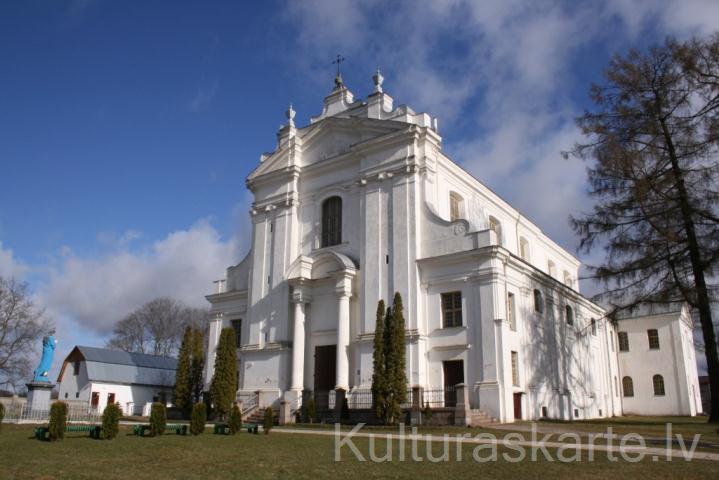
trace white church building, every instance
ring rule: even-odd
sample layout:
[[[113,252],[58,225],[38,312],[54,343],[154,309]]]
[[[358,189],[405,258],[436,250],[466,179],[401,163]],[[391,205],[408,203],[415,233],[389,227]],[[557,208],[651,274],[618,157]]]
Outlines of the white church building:
[[[651,354],[661,357],[662,373],[667,401],[658,404],[651,390],[654,361],[629,361],[617,350],[617,327],[605,319],[603,309],[580,294],[578,276],[580,261],[545,235],[540,228],[444,154],[437,119],[403,105],[395,107],[392,97],[383,91],[381,73],[376,72],[373,92],[364,100],[356,100],[339,75],[319,114],[303,127],[295,126],[292,106],[287,113],[287,124],[278,131],[275,151],[263,155],[246,182],[253,195],[251,249],[244,260],[229,268],[216,293],[207,296],[211,309],[206,382],[212,379],[215,351],[222,327],[234,327],[238,341],[240,396],[261,393],[266,404],[287,400],[296,409],[304,396],[341,389],[351,394],[371,387],[373,340],[378,300],[391,303],[395,291],[403,295],[406,329],[406,364],[409,385],[429,390],[464,384],[469,391],[470,406],[502,422],[543,418],[582,419],[621,415],[625,409],[634,413],[679,413],[679,405],[689,406],[685,413],[697,414],[698,383],[693,352],[676,333],[668,334],[661,348]],[[622,377],[635,379],[632,401],[624,403]],[[638,331],[650,324],[636,321],[631,328]],[[687,387],[673,388],[683,378]]]

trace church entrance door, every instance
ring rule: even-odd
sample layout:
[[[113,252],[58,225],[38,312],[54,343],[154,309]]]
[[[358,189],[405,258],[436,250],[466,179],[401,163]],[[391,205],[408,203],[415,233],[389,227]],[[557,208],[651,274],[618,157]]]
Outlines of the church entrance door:
[[[336,379],[336,345],[324,345],[315,347],[314,364],[314,381],[315,403],[318,411],[326,411],[329,407],[329,392],[334,390]]]
[[[455,388],[456,384],[464,383],[464,377],[463,360],[456,360],[452,361],[443,361],[445,407],[455,407],[457,400]]]
[[[515,420],[521,420],[522,418],[522,394],[523,393],[519,392],[513,394],[514,408],[514,416]]]

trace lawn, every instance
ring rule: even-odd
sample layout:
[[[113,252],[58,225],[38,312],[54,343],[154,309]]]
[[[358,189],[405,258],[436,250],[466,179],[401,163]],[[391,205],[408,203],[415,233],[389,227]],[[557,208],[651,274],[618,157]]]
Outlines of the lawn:
[[[477,463],[472,458],[473,445],[462,445],[462,461],[457,461],[457,445],[450,444],[450,462],[411,462],[410,445],[406,442],[407,454],[404,463],[397,460],[397,442],[393,444],[395,457],[393,462],[378,463],[358,461],[347,447],[342,448],[342,461],[334,462],[334,438],[327,436],[273,432],[268,435],[251,435],[244,432],[235,436],[220,436],[207,433],[198,437],[181,437],[174,434],[156,438],[131,437],[129,429],[124,428],[116,440],[92,440],[85,436],[71,434],[63,441],[52,443],[31,439],[33,425],[6,425],[0,431],[0,478],[67,479],[101,478],[106,479],[178,479],[291,478],[334,479],[362,475],[363,479],[378,478],[418,478],[424,476],[457,478],[469,476],[487,478],[552,478],[571,475],[571,479],[623,477],[628,478],[716,478],[719,462],[695,460],[691,462],[680,460],[654,462],[648,457],[640,463],[610,462],[598,453],[594,462],[564,463],[543,460],[514,463],[504,461]],[[357,439],[353,442],[365,456],[369,457],[369,440]],[[376,454],[381,456],[387,449],[383,439],[376,447]],[[442,444],[434,444],[435,457],[441,454]],[[419,443],[419,452],[425,458],[424,444]],[[499,455],[510,451],[499,447]]]

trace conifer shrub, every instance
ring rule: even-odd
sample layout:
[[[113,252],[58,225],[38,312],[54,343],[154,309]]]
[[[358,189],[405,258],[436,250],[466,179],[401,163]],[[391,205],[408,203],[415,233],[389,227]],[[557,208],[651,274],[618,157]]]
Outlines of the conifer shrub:
[[[346,421],[350,419],[348,401],[346,397],[344,397],[342,403],[341,407],[340,416],[341,420]]]
[[[211,382],[210,393],[215,411],[220,418],[226,419],[231,409],[236,397],[238,388],[238,380],[236,335],[232,328],[224,328],[221,332],[216,352],[214,375]]]
[[[315,398],[310,398],[307,408],[307,415],[311,424],[315,420],[317,416],[316,409],[316,405],[314,399]]]
[[[429,403],[425,403],[422,413],[423,421],[424,425],[429,425],[431,422],[433,413],[431,407]]]
[[[150,426],[150,436],[158,436],[163,434],[166,428],[167,418],[166,407],[163,403],[156,402],[151,405]]]
[[[119,421],[122,415],[122,412],[120,408],[117,404],[108,404],[103,412],[102,419],[102,427],[103,437],[106,439],[114,439],[119,434]]]
[[[4,404],[0,403],[0,430],[2,430],[2,422],[4,418],[5,413],[5,409]]]
[[[263,424],[264,433],[269,435],[270,430],[274,427],[274,413],[271,407],[268,406],[265,410]]]
[[[230,434],[234,435],[242,429],[242,418],[241,411],[238,405],[236,403],[232,408],[230,412],[229,420],[228,425],[229,423],[229,430]]]
[[[67,421],[68,405],[63,402],[54,402],[51,406],[50,410],[49,427],[49,437],[51,441],[60,440],[64,438]]]
[[[205,429],[205,425],[207,420],[207,409],[205,403],[199,402],[193,405],[191,414],[190,429],[190,433],[193,435],[199,435],[203,433]]]

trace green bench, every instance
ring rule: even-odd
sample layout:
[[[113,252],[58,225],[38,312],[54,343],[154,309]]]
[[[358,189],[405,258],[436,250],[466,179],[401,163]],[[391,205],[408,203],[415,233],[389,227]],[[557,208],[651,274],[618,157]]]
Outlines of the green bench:
[[[259,428],[258,424],[247,424],[247,432],[253,434],[258,434]]]
[[[65,432],[88,432],[91,438],[99,439],[101,437],[102,427],[98,425],[70,424],[71,425],[66,425]],[[33,431],[35,437],[39,440],[46,440],[49,436],[49,427],[36,427]]]
[[[216,423],[214,426],[214,434],[218,434],[227,435],[230,433],[230,427],[228,424]]]
[[[165,432],[169,432],[174,431],[178,435],[187,435],[188,426],[185,424],[167,424],[165,427]],[[139,425],[134,425],[133,430],[134,435],[139,436],[145,436],[146,432],[149,432],[151,428],[149,424],[143,424]]]

